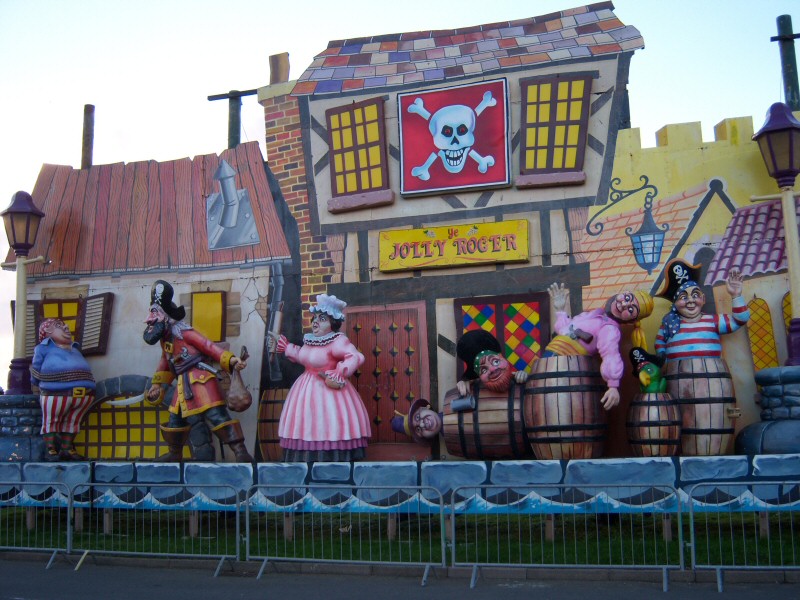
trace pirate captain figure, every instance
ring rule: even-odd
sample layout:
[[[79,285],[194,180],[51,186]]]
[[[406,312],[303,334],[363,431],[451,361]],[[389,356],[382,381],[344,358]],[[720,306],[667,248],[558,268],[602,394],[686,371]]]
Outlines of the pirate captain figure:
[[[187,417],[202,415],[208,423],[211,430],[223,444],[229,445],[237,462],[250,462],[254,461],[244,445],[244,437],[240,421],[231,418],[217,383],[219,371],[209,364],[210,360],[218,363],[226,373],[246,368],[246,362],[203,336],[184,321],[185,309],[173,303],[174,289],[167,281],[157,280],[151,289],[151,303],[143,337],[145,342],[151,345],[161,343],[162,355],[146,396],[152,404],[159,404],[164,398],[165,386],[177,380],[177,387],[169,406],[169,419],[167,424],[161,426],[162,436],[168,446],[168,453],[158,458],[159,462],[178,462],[182,460],[184,446],[189,439],[190,427]]]
[[[32,387],[38,386],[42,411],[42,433],[45,446],[44,460],[48,462],[85,460],[83,456],[77,453],[73,445],[74,438],[79,431],[81,421],[94,401],[95,381],[88,364],[73,339],[69,326],[60,319],[48,318],[40,324],[38,332],[39,343],[35,348],[30,370]]]

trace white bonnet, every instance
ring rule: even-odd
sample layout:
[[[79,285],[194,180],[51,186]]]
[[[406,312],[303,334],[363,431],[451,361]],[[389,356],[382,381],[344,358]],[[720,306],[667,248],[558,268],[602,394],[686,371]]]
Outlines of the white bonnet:
[[[308,310],[312,313],[324,313],[338,320],[344,320],[344,310],[347,305],[345,301],[339,299],[334,295],[321,294],[316,297],[317,303]]]

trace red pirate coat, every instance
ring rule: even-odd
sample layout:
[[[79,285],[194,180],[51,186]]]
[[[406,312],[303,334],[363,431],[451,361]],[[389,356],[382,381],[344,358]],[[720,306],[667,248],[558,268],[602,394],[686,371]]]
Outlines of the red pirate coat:
[[[161,340],[162,355],[157,370],[152,379],[152,384],[171,384],[177,377],[177,388],[169,407],[169,412],[185,417],[204,412],[215,406],[225,405],[217,383],[217,375],[200,365],[210,365],[211,361],[218,362],[224,371],[231,373],[230,362],[234,355],[215,344],[193,329],[181,330],[182,339],[175,338],[170,332]],[[163,398],[163,392],[155,403],[160,403]]]

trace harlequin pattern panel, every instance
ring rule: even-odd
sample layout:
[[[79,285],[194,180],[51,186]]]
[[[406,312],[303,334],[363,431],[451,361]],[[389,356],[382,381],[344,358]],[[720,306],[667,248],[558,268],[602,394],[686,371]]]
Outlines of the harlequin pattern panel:
[[[747,329],[755,371],[778,366],[778,358],[770,310],[766,300],[759,298],[755,298],[748,303],[751,316]]]

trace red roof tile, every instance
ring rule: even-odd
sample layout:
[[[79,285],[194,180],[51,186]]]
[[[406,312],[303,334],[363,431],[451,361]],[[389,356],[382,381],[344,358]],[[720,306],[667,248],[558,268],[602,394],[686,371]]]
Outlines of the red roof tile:
[[[257,142],[250,142],[222,153],[164,162],[149,161],[94,166],[80,171],[68,166],[43,165],[32,194],[34,202],[45,214],[31,256],[43,255],[52,261],[49,265],[31,264],[27,270],[32,277],[45,276],[123,273],[182,268],[189,269],[265,262],[289,257],[289,249],[276,213],[265,170],[264,161]],[[219,185],[212,177],[223,158],[237,172],[235,188],[248,190],[260,243],[252,245],[211,251],[208,247],[206,220],[206,198],[219,191]]]

